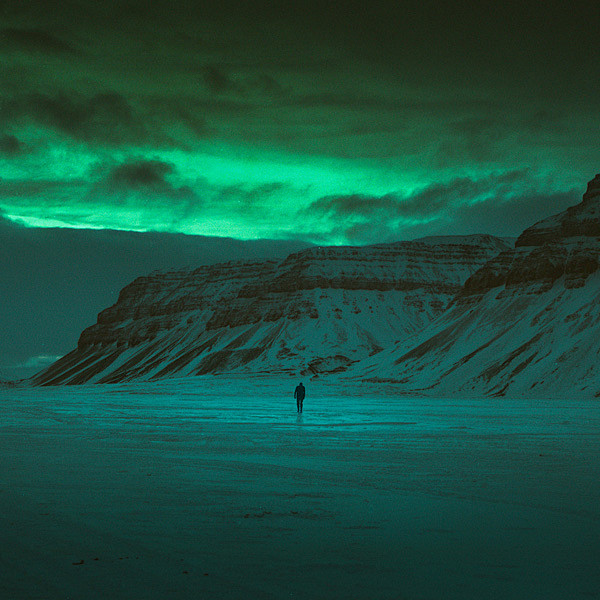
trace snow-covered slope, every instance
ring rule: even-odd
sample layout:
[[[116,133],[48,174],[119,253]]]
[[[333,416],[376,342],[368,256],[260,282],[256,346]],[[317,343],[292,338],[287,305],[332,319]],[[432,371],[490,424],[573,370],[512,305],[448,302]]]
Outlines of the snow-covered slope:
[[[383,352],[360,369],[359,377],[400,381],[409,389],[418,389],[450,394],[465,393],[549,396],[575,394],[594,396],[600,388],[600,188],[600,175],[590,182],[581,203],[530,227],[519,237],[514,248],[500,253],[469,278],[446,312],[422,331],[405,339],[392,350]]]
[[[34,378],[34,383],[49,384],[118,381],[192,375],[226,371],[315,373],[343,371],[354,362],[368,357],[418,331],[443,312],[467,278],[492,257],[509,248],[507,242],[485,235],[437,238],[364,247],[316,247],[293,254],[280,262],[237,262],[202,267],[192,271],[157,273],[137,279],[123,289],[116,304],[99,314],[97,324],[83,331],[76,349]]]

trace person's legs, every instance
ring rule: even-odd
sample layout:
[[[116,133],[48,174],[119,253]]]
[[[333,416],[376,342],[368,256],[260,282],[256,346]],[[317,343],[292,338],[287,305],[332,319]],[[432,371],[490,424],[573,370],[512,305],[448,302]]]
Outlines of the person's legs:
[[[301,412],[301,401],[298,397],[297,402],[297,411],[300,412]]]

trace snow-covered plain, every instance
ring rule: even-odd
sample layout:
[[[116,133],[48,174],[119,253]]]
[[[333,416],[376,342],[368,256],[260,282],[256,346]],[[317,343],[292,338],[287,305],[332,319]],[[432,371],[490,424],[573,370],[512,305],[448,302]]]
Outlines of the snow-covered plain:
[[[298,417],[292,395],[296,379],[222,378],[207,377],[146,383],[0,390],[0,597],[8,599],[312,599],[562,599],[600,597],[600,405],[597,400],[450,399],[401,396],[392,386],[308,382],[304,414]]]

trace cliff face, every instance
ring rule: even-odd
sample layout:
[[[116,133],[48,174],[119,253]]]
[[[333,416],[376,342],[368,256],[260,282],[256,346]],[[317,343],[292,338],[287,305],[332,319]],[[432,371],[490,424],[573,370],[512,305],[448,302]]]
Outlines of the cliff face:
[[[590,275],[598,270],[600,250],[598,242],[600,235],[600,174],[589,183],[581,203],[568,209],[562,213],[543,220],[524,231],[515,243],[515,248],[500,254],[467,280],[461,294],[462,298],[485,293],[495,287],[504,286],[509,290],[515,289],[526,290],[532,293],[542,293],[547,291],[560,279],[563,286],[567,288],[575,288],[582,287]]]
[[[600,315],[600,174],[589,183],[581,203],[559,214],[539,222],[523,232],[512,249],[501,252],[470,277],[444,314],[419,333],[406,339],[394,349],[381,355],[378,364],[370,364],[362,374],[367,377],[395,379],[412,389],[436,390],[440,393],[547,395],[576,392],[592,396],[600,386],[597,382],[600,372],[600,339],[598,332]]]
[[[196,270],[154,274],[137,279],[122,290],[116,304],[100,313],[96,324],[82,332],[77,349],[34,378],[36,384],[50,384],[119,381],[192,375],[231,370],[306,373],[341,372],[353,363],[378,352],[417,331],[441,314],[466,280],[491,257],[509,248],[508,244],[490,236],[436,238],[366,247],[317,247],[296,253],[279,262],[236,262],[203,267]]]

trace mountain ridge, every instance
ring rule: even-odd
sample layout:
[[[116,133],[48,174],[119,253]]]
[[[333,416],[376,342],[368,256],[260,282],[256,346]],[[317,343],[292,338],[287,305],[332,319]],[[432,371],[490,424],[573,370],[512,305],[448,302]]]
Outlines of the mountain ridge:
[[[121,290],[117,303],[98,314],[98,322],[82,332],[76,349],[33,378],[36,384],[48,384],[121,381],[239,370],[312,374],[345,370],[353,363],[375,353],[438,316],[461,287],[464,280],[493,255],[509,247],[502,240],[483,234],[365,246],[313,247],[293,253],[281,261],[239,261],[201,267],[195,270],[157,273],[138,278]]]
[[[541,220],[523,232],[512,249],[501,252],[466,280],[463,287],[440,318],[398,345],[381,353],[378,364],[369,363],[362,366],[360,376],[367,379],[395,380],[407,389],[446,394],[505,395],[549,395],[574,393],[596,396],[598,388],[600,343],[597,333],[600,322],[600,238],[600,174],[589,183],[582,202],[557,215]]]
[[[327,376],[397,384],[400,392],[452,395],[549,397],[573,393],[586,397],[599,396],[600,318],[600,174],[589,183],[580,203],[526,228],[513,244],[489,235],[427,237],[419,240],[367,246],[311,247],[273,261],[238,261],[173,272],[154,273],[137,279],[123,289],[116,304],[100,312],[97,323],[82,332],[77,349],[34,377],[34,383],[43,385],[92,382],[103,383],[218,373],[282,373],[310,376]]]

